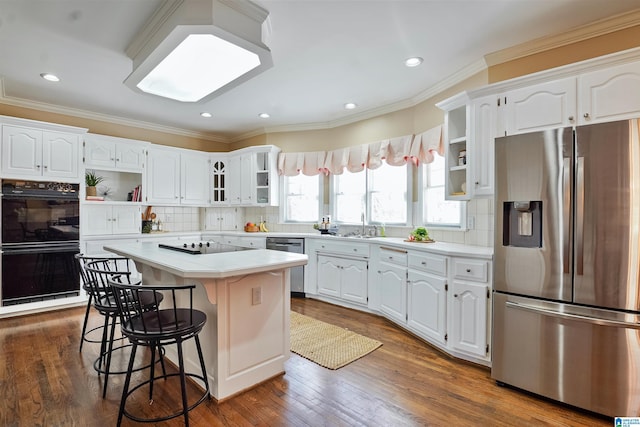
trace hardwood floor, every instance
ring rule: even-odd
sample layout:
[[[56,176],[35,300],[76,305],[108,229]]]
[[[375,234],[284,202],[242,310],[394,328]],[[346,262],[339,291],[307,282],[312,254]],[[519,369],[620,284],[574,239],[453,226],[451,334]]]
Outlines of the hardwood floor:
[[[203,426],[445,426],[611,426],[612,420],[562,405],[516,390],[497,386],[491,378],[489,369],[454,359],[438,351],[382,318],[309,299],[293,298],[293,310],[382,341],[384,345],[372,353],[336,371],[325,369],[294,354],[286,364],[286,373],[222,403],[208,401],[191,412],[190,425]],[[92,366],[100,345],[85,343],[82,354],[78,352],[79,337],[84,308],[0,320],[0,426],[115,426],[123,375],[111,375],[106,399],[101,398],[102,377],[98,377]],[[159,410],[166,404],[178,407],[174,397],[180,397],[177,382],[157,385],[153,406],[149,406],[144,392],[135,395],[131,408],[142,413]],[[170,426],[183,425],[183,420],[179,418],[157,425]],[[93,312],[90,323],[97,325],[103,319]],[[114,360],[115,367],[123,365],[121,360]],[[122,425],[135,425],[126,418]]]

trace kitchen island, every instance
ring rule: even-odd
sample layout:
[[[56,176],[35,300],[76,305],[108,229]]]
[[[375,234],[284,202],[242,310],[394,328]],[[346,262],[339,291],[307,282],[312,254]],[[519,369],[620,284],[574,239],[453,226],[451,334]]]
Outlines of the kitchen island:
[[[207,322],[200,334],[210,387],[212,396],[219,402],[284,372],[284,364],[290,353],[290,291],[289,268],[307,264],[307,255],[261,249],[196,255],[159,248],[157,243],[141,243],[105,245],[104,250],[132,259],[143,278],[143,284],[197,284],[194,296],[194,307],[207,314]],[[188,371],[199,372],[199,367],[195,344],[185,346],[185,364]],[[177,355],[173,349],[166,349],[169,360],[177,360]],[[189,301],[179,302],[186,306]]]

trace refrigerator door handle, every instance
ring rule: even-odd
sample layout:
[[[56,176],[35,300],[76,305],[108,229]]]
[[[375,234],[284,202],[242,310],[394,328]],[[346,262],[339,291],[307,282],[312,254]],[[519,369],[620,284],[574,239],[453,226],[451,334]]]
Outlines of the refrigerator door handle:
[[[606,319],[584,315],[562,312],[560,312],[553,310],[510,301],[508,301],[504,304],[509,308],[518,309],[558,318],[579,321],[604,326],[621,327],[640,330],[640,324],[610,319]]]
[[[569,157],[564,157],[563,160],[562,176],[563,182],[563,217],[564,225],[562,228],[562,248],[563,274],[571,274],[570,266],[571,240],[571,218],[572,214],[571,209],[571,165]]]
[[[584,269],[584,249],[583,245],[584,229],[584,217],[585,195],[584,170],[584,157],[577,157],[576,174],[576,230],[575,234],[576,246],[576,275],[583,275]]]

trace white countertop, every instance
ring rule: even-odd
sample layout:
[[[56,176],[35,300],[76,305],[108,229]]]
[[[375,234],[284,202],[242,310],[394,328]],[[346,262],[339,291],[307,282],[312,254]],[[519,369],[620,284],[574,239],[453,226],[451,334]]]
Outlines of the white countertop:
[[[489,247],[443,242],[426,243],[406,242],[405,238],[397,237],[384,237],[362,238],[347,237],[328,235],[323,235],[318,232],[308,233],[284,232],[262,232],[222,231],[218,232],[208,231],[202,231],[202,237],[217,235],[232,235],[262,238],[273,237],[293,237],[318,239],[330,241],[340,241],[356,243],[366,243],[384,246],[385,245],[404,249],[419,250],[449,256],[461,256],[491,260],[493,256],[493,248]]]
[[[307,264],[308,255],[262,249],[253,249],[244,251],[195,255],[159,248],[157,242],[141,242],[143,243],[114,244],[104,246],[105,250],[160,269],[167,271],[176,276],[186,278],[223,278],[293,267]]]

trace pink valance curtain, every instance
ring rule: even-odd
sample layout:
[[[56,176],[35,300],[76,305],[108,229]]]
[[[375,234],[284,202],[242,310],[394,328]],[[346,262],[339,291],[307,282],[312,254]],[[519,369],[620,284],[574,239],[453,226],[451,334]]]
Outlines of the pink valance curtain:
[[[443,155],[444,151],[442,139],[442,126],[438,126],[418,135],[408,135],[379,141],[368,144],[338,149],[327,152],[289,153],[280,153],[278,160],[278,171],[280,175],[291,176],[297,175],[301,172],[305,175],[312,176],[320,173],[341,175],[345,169],[351,172],[360,172],[366,168],[375,169],[381,166],[384,161],[393,166],[401,166],[412,160],[415,164],[433,162],[433,152]]]

